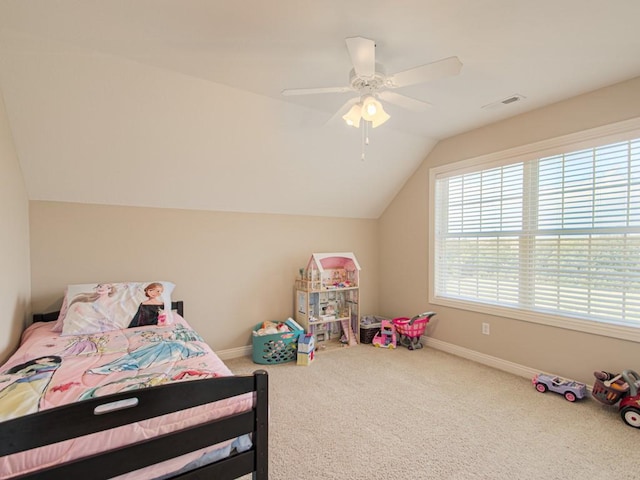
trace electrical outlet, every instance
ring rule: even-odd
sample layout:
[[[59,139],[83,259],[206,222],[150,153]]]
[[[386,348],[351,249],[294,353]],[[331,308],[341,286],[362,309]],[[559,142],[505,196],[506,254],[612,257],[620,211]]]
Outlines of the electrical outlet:
[[[491,334],[490,333],[490,324],[488,323],[482,323],[482,334],[487,335]]]

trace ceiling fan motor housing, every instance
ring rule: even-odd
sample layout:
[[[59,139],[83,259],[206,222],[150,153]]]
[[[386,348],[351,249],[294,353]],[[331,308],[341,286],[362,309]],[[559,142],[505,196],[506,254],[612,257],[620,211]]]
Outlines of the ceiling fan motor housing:
[[[350,86],[356,91],[360,92],[361,95],[364,94],[376,92],[378,90],[387,86],[387,81],[386,72],[384,68],[381,64],[377,63],[375,65],[375,72],[373,76],[360,76],[356,74],[355,69],[351,69],[349,78]]]

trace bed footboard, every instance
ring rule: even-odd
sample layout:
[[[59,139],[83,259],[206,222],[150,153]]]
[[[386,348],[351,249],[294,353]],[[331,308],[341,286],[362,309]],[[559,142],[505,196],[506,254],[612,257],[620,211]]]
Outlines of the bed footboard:
[[[253,472],[253,479],[264,480],[268,479],[268,373],[259,369],[254,374],[181,382],[110,395],[55,408],[0,423],[0,456],[7,455],[113,428],[181,410],[252,392],[255,398],[252,410],[222,418],[116,449],[35,472],[21,478],[40,479],[97,478],[109,478],[133,471],[249,433],[252,437],[253,447],[246,452],[233,454],[227,458],[179,475],[174,478],[203,478],[232,479]],[[105,413],[100,411],[106,405],[113,405],[119,406]]]

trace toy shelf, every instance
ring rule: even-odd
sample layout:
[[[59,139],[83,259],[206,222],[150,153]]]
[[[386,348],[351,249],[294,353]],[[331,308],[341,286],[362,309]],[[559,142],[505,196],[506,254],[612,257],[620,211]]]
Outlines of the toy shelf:
[[[360,287],[356,286],[341,287],[327,286],[323,287],[320,282],[316,281],[310,281],[302,279],[296,279],[296,289],[311,292],[323,292],[341,290],[356,290]]]
[[[327,319],[313,320],[309,322],[310,325],[323,324],[336,322],[340,322],[346,320],[350,320],[350,317],[344,317],[340,318],[335,318]]]

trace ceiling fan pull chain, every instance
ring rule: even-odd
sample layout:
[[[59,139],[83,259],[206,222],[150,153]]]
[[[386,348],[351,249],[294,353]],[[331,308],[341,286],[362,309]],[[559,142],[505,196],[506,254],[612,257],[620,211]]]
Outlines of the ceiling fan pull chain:
[[[363,124],[362,132],[361,151],[361,161],[364,161],[365,159],[365,137],[366,121],[364,126]]]
[[[368,126],[369,122],[367,121],[363,121],[362,136],[362,148],[361,161],[365,161],[365,152],[366,146],[370,145],[369,144],[368,130]]]

